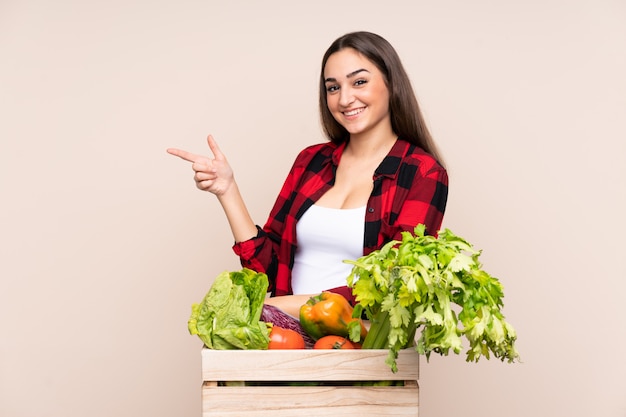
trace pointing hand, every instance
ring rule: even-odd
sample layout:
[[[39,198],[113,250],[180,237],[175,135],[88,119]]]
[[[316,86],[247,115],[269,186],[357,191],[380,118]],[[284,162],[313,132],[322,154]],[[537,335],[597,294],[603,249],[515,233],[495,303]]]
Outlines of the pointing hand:
[[[174,148],[168,148],[166,152],[192,163],[192,168],[194,171],[194,178],[197,188],[213,193],[217,196],[221,196],[227,191],[234,181],[234,177],[233,172],[224,155],[219,148],[211,134],[207,138],[208,145],[213,155],[213,158],[195,154],[182,150]]]

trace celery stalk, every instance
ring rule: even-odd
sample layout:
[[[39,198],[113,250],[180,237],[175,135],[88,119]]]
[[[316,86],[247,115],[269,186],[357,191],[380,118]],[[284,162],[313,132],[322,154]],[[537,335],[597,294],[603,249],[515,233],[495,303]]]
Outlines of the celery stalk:
[[[389,319],[389,312],[385,311],[381,311],[370,320],[371,324],[370,328],[362,344],[362,349],[386,349],[388,344],[388,338],[391,327]]]

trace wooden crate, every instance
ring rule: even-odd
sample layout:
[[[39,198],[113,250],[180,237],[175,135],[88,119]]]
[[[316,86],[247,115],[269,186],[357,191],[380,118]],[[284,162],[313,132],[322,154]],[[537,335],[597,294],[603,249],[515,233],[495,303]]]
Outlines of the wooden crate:
[[[333,415],[350,416],[418,416],[418,400],[419,356],[414,349],[407,349],[399,353],[397,374],[392,373],[385,361],[388,350],[212,350],[204,348],[202,352],[202,399],[203,417],[218,416],[274,417],[323,416]],[[382,381],[387,380],[404,381],[404,386],[356,386],[346,381]],[[288,381],[308,381],[317,385],[287,386]],[[233,381],[248,382],[245,386],[231,386]]]

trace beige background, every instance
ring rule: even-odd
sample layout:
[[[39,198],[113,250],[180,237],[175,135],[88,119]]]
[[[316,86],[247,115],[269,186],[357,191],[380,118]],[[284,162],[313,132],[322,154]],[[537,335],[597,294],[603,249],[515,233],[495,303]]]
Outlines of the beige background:
[[[186,332],[191,303],[201,300],[217,273],[239,268],[223,214],[212,196],[195,190],[189,165],[164,153],[171,146],[206,153],[205,135],[213,132],[234,168],[255,220],[262,224],[296,153],[304,146],[323,140],[317,120],[317,75],[322,53],[334,38],[348,31],[366,29],[382,34],[395,46],[403,58],[434,135],[445,156],[451,177],[449,205],[444,224],[482,249],[484,267],[505,284],[505,316],[518,330],[523,363],[512,365],[491,360],[467,365],[463,356],[434,357],[422,367],[420,417],[626,416],[623,301],[626,288],[624,257],[626,62],[626,4],[623,0],[311,2],[269,1],[1,1],[0,6],[0,278],[0,417],[200,416],[200,341]]]

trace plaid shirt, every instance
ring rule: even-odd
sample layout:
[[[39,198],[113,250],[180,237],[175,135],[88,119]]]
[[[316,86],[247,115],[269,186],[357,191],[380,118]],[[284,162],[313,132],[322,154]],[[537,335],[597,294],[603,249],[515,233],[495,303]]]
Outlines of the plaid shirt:
[[[378,249],[391,240],[401,239],[401,231],[412,231],[419,222],[425,224],[428,233],[435,234],[439,231],[446,205],[448,190],[448,178],[446,170],[420,148],[399,138],[373,175],[374,186],[366,207],[363,255]],[[257,226],[258,235],[252,239],[234,244],[233,250],[240,258],[242,266],[268,275],[272,295],[292,295],[291,274],[297,245],[296,224],[306,210],[334,185],[335,173],[346,144],[337,145],[329,142],[306,147],[297,157],[263,228]]]

